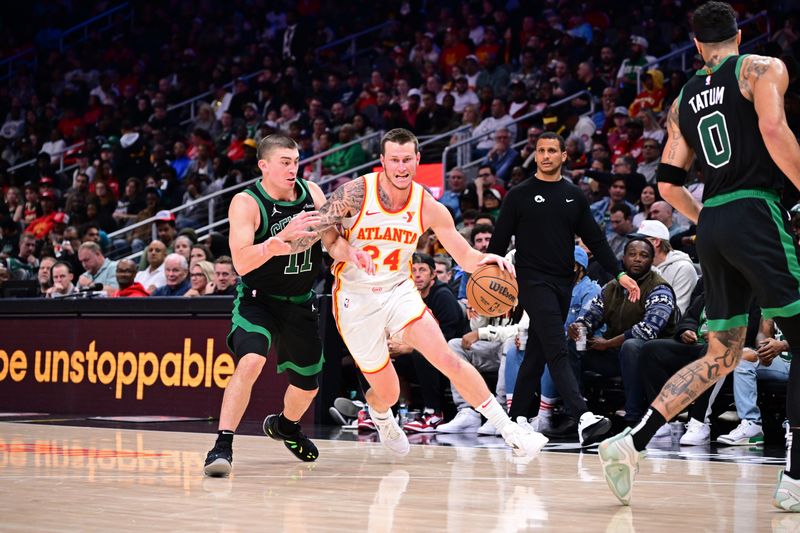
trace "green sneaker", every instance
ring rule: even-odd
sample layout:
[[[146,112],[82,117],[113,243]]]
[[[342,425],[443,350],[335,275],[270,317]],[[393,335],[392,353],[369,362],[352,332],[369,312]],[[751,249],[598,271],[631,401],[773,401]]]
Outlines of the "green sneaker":
[[[800,512],[800,480],[793,479],[785,475],[785,471],[779,471],[778,484],[773,499],[773,505],[778,508],[792,512]]]
[[[640,459],[644,457],[644,453],[637,451],[634,447],[630,428],[626,428],[623,432],[600,443],[598,450],[598,454],[603,468],[603,472],[608,485],[614,494],[623,505],[629,505],[635,476],[638,472]]]

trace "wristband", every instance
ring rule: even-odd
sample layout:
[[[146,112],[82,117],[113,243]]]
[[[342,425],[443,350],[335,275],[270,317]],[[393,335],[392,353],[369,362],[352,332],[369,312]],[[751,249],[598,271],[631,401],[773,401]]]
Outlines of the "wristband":
[[[618,281],[619,281],[621,277],[626,275],[628,274],[624,271],[621,271],[621,272],[617,274],[615,279]]]

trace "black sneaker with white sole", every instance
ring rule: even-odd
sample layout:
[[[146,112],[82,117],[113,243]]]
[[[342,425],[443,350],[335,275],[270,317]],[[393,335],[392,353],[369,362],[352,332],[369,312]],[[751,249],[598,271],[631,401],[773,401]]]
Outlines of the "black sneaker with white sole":
[[[319,453],[317,448],[311,440],[298,428],[294,434],[289,435],[285,435],[279,432],[277,425],[279,415],[272,414],[266,417],[263,423],[263,429],[266,435],[276,440],[283,441],[286,448],[300,460],[306,462],[314,462],[318,457]]]
[[[228,444],[224,444],[216,443],[213,449],[208,452],[205,462],[204,469],[205,475],[211,477],[227,477],[230,473],[232,469],[232,447]]]
[[[586,447],[598,443],[611,431],[612,425],[608,418],[594,414],[590,412],[585,412],[580,418],[578,425],[578,430],[579,440],[582,447]]]

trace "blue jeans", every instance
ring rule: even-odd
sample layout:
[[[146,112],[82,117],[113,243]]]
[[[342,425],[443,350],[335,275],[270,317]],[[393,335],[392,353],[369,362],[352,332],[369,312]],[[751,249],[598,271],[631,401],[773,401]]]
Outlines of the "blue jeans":
[[[740,419],[761,422],[760,410],[757,405],[757,380],[761,379],[782,382],[787,382],[791,363],[777,356],[768,367],[763,365],[759,361],[753,362],[742,359],[734,371],[733,387],[737,413]]]

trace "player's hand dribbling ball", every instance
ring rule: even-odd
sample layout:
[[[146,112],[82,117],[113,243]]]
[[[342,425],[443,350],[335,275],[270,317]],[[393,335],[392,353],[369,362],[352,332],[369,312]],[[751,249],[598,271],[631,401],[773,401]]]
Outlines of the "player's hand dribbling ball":
[[[468,305],[482,316],[493,317],[504,315],[517,304],[518,286],[516,279],[510,272],[502,270],[493,262],[479,267],[473,272],[467,283],[466,289]]]

